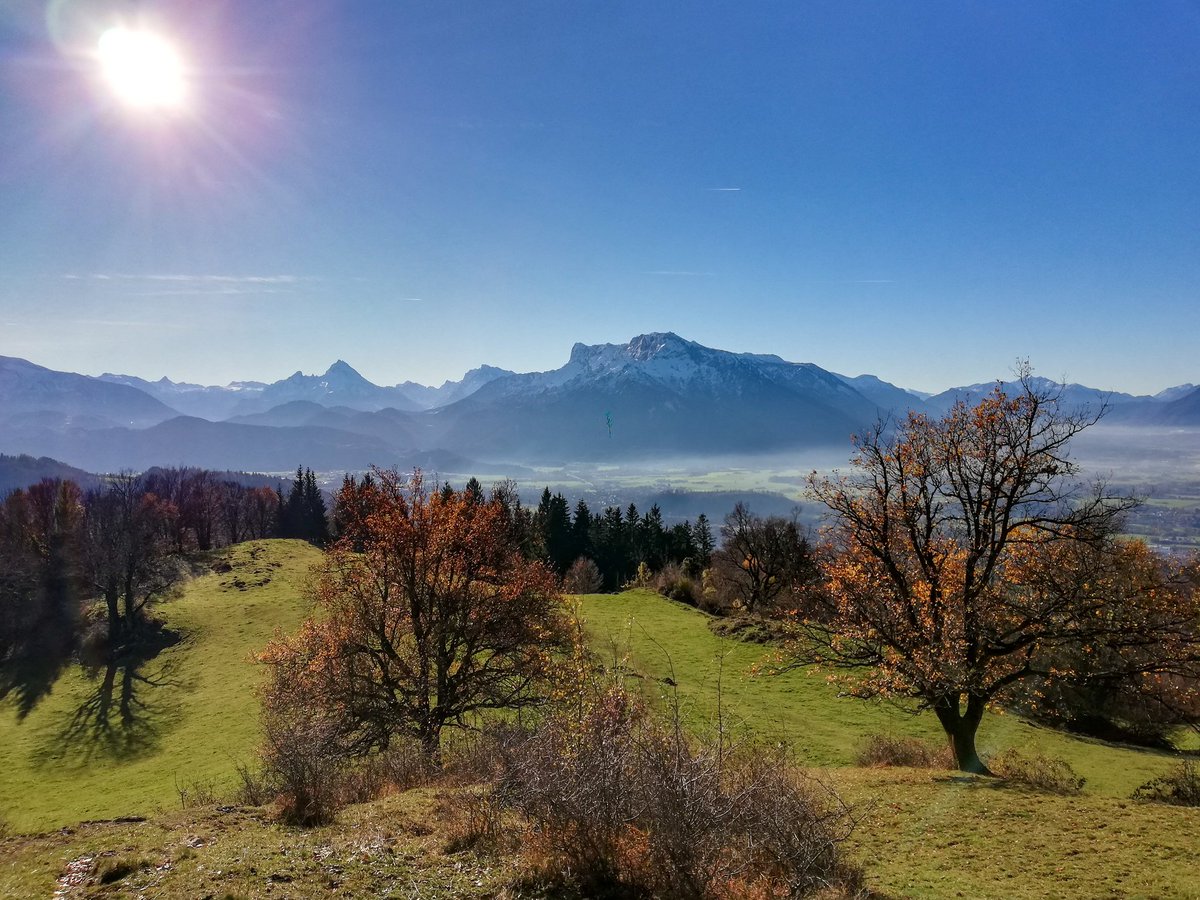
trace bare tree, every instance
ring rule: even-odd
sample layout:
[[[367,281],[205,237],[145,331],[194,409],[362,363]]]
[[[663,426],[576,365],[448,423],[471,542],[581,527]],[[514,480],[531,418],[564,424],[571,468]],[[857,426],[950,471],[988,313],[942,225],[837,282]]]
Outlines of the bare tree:
[[[767,608],[812,581],[818,574],[809,540],[794,516],[790,518],[775,516],[764,518],[755,515],[741,502],[726,517],[721,529],[722,545],[712,556],[712,569],[718,590],[750,613]]]

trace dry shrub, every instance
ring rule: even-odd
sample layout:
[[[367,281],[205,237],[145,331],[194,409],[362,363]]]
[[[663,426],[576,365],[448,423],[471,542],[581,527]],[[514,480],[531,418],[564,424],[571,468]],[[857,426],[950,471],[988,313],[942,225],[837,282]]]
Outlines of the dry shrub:
[[[346,756],[334,726],[314,711],[305,712],[294,708],[284,708],[264,709],[263,723],[265,735],[262,754],[264,768],[272,782],[278,786],[277,802],[281,819],[289,824],[314,826],[330,823],[338,809],[344,805],[342,779],[347,767]]]
[[[181,782],[177,774],[175,780],[175,787],[182,809],[187,809],[211,806],[215,805],[219,799],[217,784],[214,779],[189,779]]]
[[[1170,772],[1147,782],[1138,788],[1133,795],[1133,799],[1165,803],[1179,806],[1200,807],[1200,768],[1194,760],[1186,760]]]
[[[504,850],[516,850],[517,831],[506,827],[505,810],[489,792],[461,791],[455,797],[454,807],[444,802],[439,808],[439,818],[449,823],[450,836],[444,847],[444,852],[451,854],[469,850],[479,853],[498,853]]]
[[[603,578],[596,563],[591,559],[584,557],[579,557],[569,567],[563,579],[563,592],[570,594],[590,594],[599,593],[603,588]]]
[[[547,877],[570,882],[587,896],[623,892],[669,898],[764,897],[803,897],[837,884],[856,891],[860,875],[840,859],[839,846],[854,824],[848,808],[831,793],[808,779],[778,753],[733,751],[722,743],[691,741],[678,726],[655,721],[640,703],[618,686],[612,686],[577,717],[557,716],[511,752],[495,798],[522,813],[534,828],[524,841]]]
[[[442,750],[442,766],[438,774],[442,781],[463,784],[493,783],[502,774],[513,748],[521,744],[529,738],[532,730],[518,722],[497,721],[488,723],[478,730],[454,736]]]
[[[899,767],[953,769],[956,765],[953,754],[948,745],[931,742],[919,739],[882,734],[877,734],[870,737],[859,752],[856,764],[866,767]]]
[[[234,763],[240,783],[234,795],[236,803],[246,806],[262,806],[273,800],[279,793],[278,788],[268,771],[262,766],[235,760]]]
[[[654,577],[654,588],[660,594],[670,599],[693,606],[697,605],[702,593],[701,587],[684,570],[681,566],[675,563],[669,563]]]
[[[1037,754],[1027,754],[1017,750],[1007,750],[987,760],[988,766],[997,776],[1048,792],[1067,795],[1077,794],[1082,791],[1086,779],[1078,775],[1065,759]]]

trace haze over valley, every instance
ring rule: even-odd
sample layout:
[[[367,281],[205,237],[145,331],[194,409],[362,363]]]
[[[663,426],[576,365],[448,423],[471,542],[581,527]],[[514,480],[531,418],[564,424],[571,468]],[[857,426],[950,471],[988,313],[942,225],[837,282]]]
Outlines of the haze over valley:
[[[168,465],[287,474],[298,465],[312,466],[331,487],[347,472],[359,473],[373,466],[421,469],[450,481],[476,476],[486,482],[512,477],[531,498],[545,485],[595,505],[658,504],[670,519],[693,518],[699,510],[716,516],[740,497],[768,515],[802,504],[806,474],[846,466],[852,437],[880,419],[898,421],[911,412],[940,417],[959,399],[971,406],[996,385],[982,381],[929,395],[897,386],[874,374],[847,376],[769,354],[733,353],[703,346],[672,333],[638,335],[625,344],[574,345],[564,366],[546,372],[517,373],[484,364],[436,388],[413,383],[376,386],[340,359],[321,374],[296,373],[273,383],[237,381],[225,386],[205,386],[110,373],[94,377],[52,371],[26,361],[0,357],[0,454],[46,457],[96,474]],[[1185,502],[1200,495],[1200,388],[1188,383],[1141,396],[1034,378],[1038,388],[1060,392],[1063,408],[1103,414],[1099,424],[1081,436],[1074,451],[1090,477],[1105,477],[1152,499],[1176,502],[1170,507],[1151,506],[1135,515],[1137,528],[1155,539],[1190,542],[1200,536],[1199,511]]]

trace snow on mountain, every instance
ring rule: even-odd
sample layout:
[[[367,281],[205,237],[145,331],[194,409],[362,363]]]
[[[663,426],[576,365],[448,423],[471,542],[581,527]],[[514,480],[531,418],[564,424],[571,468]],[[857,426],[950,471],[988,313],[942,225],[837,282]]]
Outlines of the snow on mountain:
[[[841,379],[813,364],[788,362],[775,355],[740,353],[710,348],[668,332],[639,335],[626,344],[574,345],[567,363],[557,370],[498,378],[486,387],[487,396],[537,393],[557,390],[587,383],[612,383],[621,381],[657,386],[671,391],[709,394],[736,394],[745,392],[749,382],[774,385],[786,390],[806,392],[824,402],[862,404],[865,398]]]
[[[877,406],[840,379],[816,365],[788,362],[776,356],[714,350],[669,332],[636,336],[627,344],[575,345],[566,364],[555,371],[498,377],[467,398],[430,413],[430,427],[441,445],[482,456],[489,451],[499,459],[552,461],[716,453],[761,453],[796,447],[843,442],[879,415]]]
[[[925,407],[924,401],[931,395],[900,388],[873,375],[866,374],[853,377],[841,375],[836,376],[873,402],[883,411],[894,413],[901,416],[909,410],[922,411]]]
[[[1116,391],[1106,391],[1074,383],[1063,384],[1041,376],[1032,376],[1029,381],[1035,390],[1060,395],[1060,405],[1067,410],[1081,410],[1085,408],[1093,412],[1099,412],[1102,407],[1111,409],[1128,404],[1139,404],[1150,399]],[[959,399],[970,405],[976,403],[993,390],[998,382],[986,382],[952,388],[929,398],[926,402],[931,409],[940,414],[950,409]],[[1005,386],[1009,383],[1001,381],[1000,385]]]
[[[260,382],[247,381],[233,382],[225,386],[208,386],[183,382],[174,382],[165,376],[154,382],[135,376],[121,374],[105,373],[98,376],[98,380],[134,387],[171,406],[183,414],[214,420],[224,419],[232,413],[237,405],[248,397],[259,395],[266,385]]]

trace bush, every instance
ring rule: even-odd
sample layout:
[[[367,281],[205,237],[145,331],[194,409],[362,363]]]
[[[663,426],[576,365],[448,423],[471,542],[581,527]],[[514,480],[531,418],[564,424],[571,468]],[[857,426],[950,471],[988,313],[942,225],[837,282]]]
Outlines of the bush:
[[[1165,803],[1182,806],[1200,807],[1200,768],[1195,761],[1185,760],[1182,764],[1167,774],[1145,783],[1134,792],[1133,799]]]
[[[1026,754],[1016,750],[1007,750],[988,760],[988,767],[1000,777],[1048,792],[1067,795],[1081,793],[1086,779],[1076,774],[1068,762],[1060,758],[1034,754]]]
[[[504,809],[489,793],[463,792],[455,797],[455,805],[441,804],[439,818],[449,823],[450,836],[443,849],[449,854],[470,850],[479,853],[496,853],[506,849],[515,849],[515,833],[505,828]]]
[[[280,818],[287,823],[304,826],[314,826],[330,823],[338,809],[344,804],[342,777],[346,769],[345,754],[333,726],[311,711],[266,707],[263,716],[265,739],[262,752],[264,770],[271,782],[277,785]]]
[[[514,748],[526,741],[532,733],[530,729],[518,723],[499,721],[486,724],[481,730],[457,737],[449,742],[443,750],[443,763],[440,773],[443,779],[463,784],[494,783],[502,774]]]
[[[654,588],[658,593],[672,600],[696,606],[701,595],[701,589],[682,567],[674,563],[669,563],[654,578]]]
[[[393,741],[386,750],[351,760],[343,767],[338,779],[338,805],[369,802],[391,792],[402,791],[427,783],[436,772],[429,758],[416,741],[400,739]]]
[[[950,769],[956,768],[955,757],[947,744],[935,743],[913,738],[877,734],[870,737],[859,752],[857,759],[858,765],[866,767],[900,767]]]
[[[574,561],[565,574],[563,582],[563,592],[570,594],[590,594],[600,592],[603,588],[603,579],[595,561],[585,557],[579,557]]]
[[[805,897],[834,885],[857,889],[860,875],[840,859],[839,845],[854,824],[846,806],[804,776],[777,753],[738,753],[723,744],[688,740],[676,723],[659,723],[620,686],[612,686],[575,717],[556,717],[519,745],[510,748],[506,768],[495,791],[496,800],[522,813],[535,826],[523,843],[545,874],[590,896],[618,891],[668,898],[702,898],[732,896]]]
[[[279,790],[269,772],[261,765],[257,766],[235,760],[234,764],[241,783],[235,794],[236,803],[247,806],[263,806],[278,796]]]

